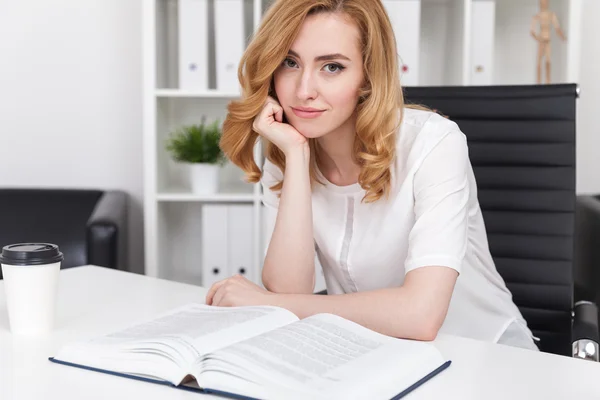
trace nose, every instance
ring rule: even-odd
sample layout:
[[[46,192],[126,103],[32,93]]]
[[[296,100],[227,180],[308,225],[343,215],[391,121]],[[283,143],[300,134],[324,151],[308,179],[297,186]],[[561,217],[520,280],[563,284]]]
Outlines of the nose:
[[[316,98],[318,93],[317,88],[317,84],[316,79],[312,71],[307,68],[303,72],[300,76],[298,85],[297,90],[297,95],[298,99],[303,101],[312,100]]]

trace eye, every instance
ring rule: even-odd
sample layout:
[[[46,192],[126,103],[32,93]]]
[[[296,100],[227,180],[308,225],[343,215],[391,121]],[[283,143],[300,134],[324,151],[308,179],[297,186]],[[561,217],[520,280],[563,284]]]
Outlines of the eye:
[[[333,63],[329,63],[331,64],[328,64],[324,67],[329,70],[327,71],[333,73],[340,72],[345,69],[345,67],[339,64]]]
[[[286,58],[282,63],[283,66],[293,68],[296,66],[296,62],[293,60],[289,58]]]

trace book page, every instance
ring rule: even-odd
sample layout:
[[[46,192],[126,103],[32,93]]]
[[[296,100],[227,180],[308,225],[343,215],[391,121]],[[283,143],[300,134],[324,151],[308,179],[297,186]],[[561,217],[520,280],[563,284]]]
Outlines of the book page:
[[[328,397],[338,397],[343,394],[344,398],[351,398],[360,393],[368,397],[381,388],[381,392],[399,392],[403,384],[408,387],[424,371],[430,372],[444,362],[441,356],[431,344],[420,342],[397,339],[382,335],[340,317],[328,314],[320,314],[294,323],[215,352],[214,357],[215,361],[208,360],[205,368],[211,368],[211,361],[218,365],[220,359],[253,366],[247,378],[265,381],[265,385],[284,385],[294,390],[310,388],[312,392]],[[357,382],[368,383],[370,392],[363,392]],[[371,387],[374,382],[377,389]],[[402,384],[402,376],[406,378]],[[411,374],[415,369],[417,374]],[[216,368],[225,368],[221,365]]]
[[[177,339],[183,341],[195,351],[195,358],[205,353],[299,320],[294,314],[282,308],[267,306],[235,307],[218,307],[201,304],[190,304],[166,313],[156,318],[107,335],[96,339],[97,343],[124,342],[134,343],[163,338]]]
[[[132,374],[143,374],[159,377],[176,384],[184,377],[189,367],[203,354],[299,320],[294,314],[282,308],[267,306],[245,307],[215,307],[202,304],[189,304],[162,314],[154,318],[106,335],[79,342],[71,343],[61,349],[55,358],[65,361],[119,371],[124,368]]]

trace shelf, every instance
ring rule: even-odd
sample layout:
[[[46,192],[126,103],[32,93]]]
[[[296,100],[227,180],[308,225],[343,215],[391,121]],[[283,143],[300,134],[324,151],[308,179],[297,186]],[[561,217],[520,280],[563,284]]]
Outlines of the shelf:
[[[257,271],[258,235],[260,235],[258,228],[259,221],[254,204],[209,204],[194,202],[161,202],[156,204],[157,220],[156,240],[155,244],[160,268],[155,270],[156,276],[165,279],[209,287],[218,280],[224,279],[236,273],[242,274],[255,283],[260,283],[260,275]]]
[[[164,192],[157,194],[156,199],[160,202],[194,202],[217,203],[253,203],[255,198],[254,194],[250,193],[227,193],[205,194],[207,195],[185,192]]]
[[[233,99],[241,97],[241,93],[223,91],[215,90],[193,91],[174,89],[155,89],[155,96],[159,98],[205,98],[214,99],[218,98]]]
[[[491,46],[493,62],[493,68],[491,84],[498,85],[524,85],[536,83],[536,73],[538,44],[529,34],[529,30],[532,16],[539,12],[539,0],[495,0],[495,12],[490,16],[494,18],[487,24],[493,26],[493,42]],[[568,73],[570,63],[575,61],[569,57],[569,46],[573,45],[572,41],[562,42],[552,27],[551,36],[552,83],[571,83],[571,78]],[[567,38],[576,36],[569,17],[574,1],[562,1],[550,0],[550,10],[555,12],[562,28]]]
[[[208,83],[200,85],[185,85],[181,67],[180,16],[191,14],[179,13],[180,0],[152,0],[143,2],[144,38],[144,184],[147,189],[144,208],[145,260],[147,274],[195,284],[202,284],[202,267],[212,263],[204,258],[214,246],[202,245],[203,238],[218,231],[212,222],[205,226],[204,220],[218,214],[221,207],[232,212],[233,232],[248,240],[244,243],[252,246],[252,251],[227,254],[246,258],[242,265],[250,265],[253,276],[259,281],[270,229],[260,198],[261,184],[246,183],[243,171],[231,163],[225,164],[219,172],[218,193],[206,195],[192,193],[189,167],[172,160],[166,149],[166,142],[171,132],[184,125],[200,123],[204,117],[207,123],[225,120],[230,102],[241,98],[241,90],[234,85],[219,85],[217,56],[217,43],[214,18],[208,20],[209,42],[206,64]],[[448,86],[531,84],[535,82],[537,45],[529,33],[531,17],[539,11],[539,0],[384,0],[390,8],[401,64],[403,86]],[[550,7],[557,15],[568,39],[566,43],[559,41],[553,31],[552,58],[553,82],[577,82],[579,67],[580,17],[582,0],[550,0]],[[244,37],[250,41],[264,13],[275,0],[244,0]],[[255,154],[256,164],[260,167],[265,160],[258,141]],[[324,277],[321,273],[317,275],[317,290],[325,288]],[[250,213],[234,217],[240,208],[252,209]],[[241,264],[236,261],[228,264],[231,272]],[[215,0],[208,0],[213,16]],[[231,239],[218,239],[225,244]]]

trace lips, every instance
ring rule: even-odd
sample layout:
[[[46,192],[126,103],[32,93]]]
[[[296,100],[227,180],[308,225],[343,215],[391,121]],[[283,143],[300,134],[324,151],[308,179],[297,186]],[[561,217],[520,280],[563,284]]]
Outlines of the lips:
[[[293,108],[292,106],[292,110],[296,116],[307,119],[316,118],[323,114],[326,111],[312,108]]]

